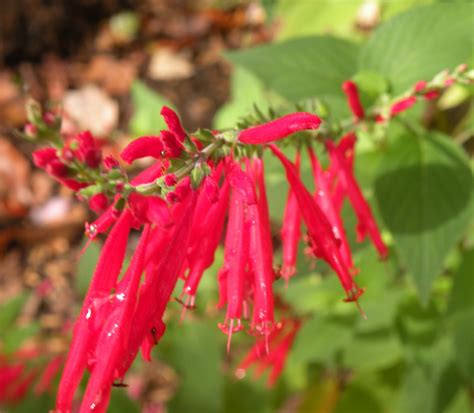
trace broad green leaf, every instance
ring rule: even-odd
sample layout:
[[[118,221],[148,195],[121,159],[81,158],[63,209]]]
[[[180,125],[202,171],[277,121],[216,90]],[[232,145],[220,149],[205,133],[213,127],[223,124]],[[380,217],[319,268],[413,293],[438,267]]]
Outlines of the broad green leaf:
[[[422,301],[426,303],[430,295],[431,285],[435,277],[441,272],[443,261],[450,250],[461,237],[469,222],[472,176],[465,154],[445,135],[434,133],[428,133],[423,136],[400,135],[394,139],[384,157],[375,186],[375,194],[383,220],[395,239],[396,247],[414,280]]]
[[[270,396],[271,395],[262,383],[256,382],[249,377],[238,380],[237,379],[233,380],[227,379],[225,382],[225,408],[221,411],[228,413],[240,413],[244,412],[261,413],[269,413]],[[245,398],[241,396],[245,394]]]
[[[220,362],[222,334],[216,327],[214,323],[204,323],[197,319],[180,326],[171,326],[170,330],[164,337],[158,349],[158,353],[161,357],[165,356],[165,360],[174,367],[180,378],[180,383],[178,391],[168,406],[171,413],[192,412],[221,412],[223,403],[223,383],[221,379],[221,369]]]
[[[353,339],[346,343],[344,350],[343,361],[344,366],[354,369],[367,371],[372,370],[376,370],[392,366],[401,361],[403,353],[401,345],[396,335],[386,330],[382,330],[365,334],[356,334]]]
[[[458,270],[454,276],[454,281],[451,294],[449,309],[451,314],[459,312],[474,310],[474,248],[464,253],[463,258]]]
[[[469,412],[471,404],[469,396],[465,389],[460,388],[455,398],[451,402],[447,408],[443,413],[464,413]]]
[[[231,78],[231,97],[230,101],[221,107],[217,113],[214,120],[214,127],[217,129],[225,129],[234,127],[241,117],[245,116],[254,111],[254,105],[264,112],[268,109],[271,103],[274,108],[280,101],[270,94],[259,79],[253,74],[242,67],[236,66],[233,71]]]
[[[341,95],[341,85],[343,81],[349,78],[355,73],[355,69],[358,47],[351,42],[333,37],[315,37],[300,38],[280,43],[255,47],[245,50],[227,53],[226,57],[233,63],[244,67],[258,77],[264,85],[272,89],[283,97],[292,101],[296,101],[317,96],[322,97],[334,95]]]
[[[126,388],[120,387],[112,387],[111,400],[107,411],[118,413],[137,413],[141,411],[140,407],[136,401],[131,399],[127,393]]]
[[[2,412],[11,413],[23,413],[40,412],[44,412],[51,411],[51,409],[54,405],[54,396],[50,393],[44,393],[41,395],[32,394],[33,392],[31,388],[24,399],[18,402],[8,406],[8,410],[1,410]],[[0,408],[4,406],[0,404]]]
[[[315,378],[313,376],[310,384],[301,395],[301,399],[298,408],[295,412],[300,413],[317,413],[332,412],[332,407],[336,404],[338,399],[340,396],[340,385],[335,377],[327,376],[320,373]]]
[[[310,313],[325,313],[334,310],[336,304],[339,303],[344,295],[343,291],[336,276],[332,275],[323,279],[313,274],[305,277],[296,276],[290,281],[287,288],[281,292],[285,298],[294,308],[298,312],[302,314]],[[298,257],[304,260],[304,257]]]
[[[445,2],[434,5],[430,5],[412,9],[391,19],[380,27],[361,51],[359,63],[360,69],[378,72],[386,77],[390,82],[394,92],[398,94],[419,80],[428,80],[445,68],[453,68],[462,63],[471,62],[473,57],[474,37],[474,8],[473,3],[455,3]]]
[[[353,81],[357,84],[359,90],[362,103],[364,107],[370,107],[379,96],[387,92],[388,86],[386,79],[377,72],[367,71],[360,71],[353,77]]]
[[[453,334],[453,341],[455,349],[455,358],[459,367],[465,376],[474,384],[474,250],[470,250],[465,254],[461,265],[454,278],[449,310],[450,320],[452,324]]]
[[[139,80],[135,80],[132,86],[131,91],[132,102],[134,111],[131,120],[130,118],[129,128],[132,135],[138,136],[150,134],[159,134],[160,130],[166,127],[166,125],[160,114],[162,106],[166,105],[170,106],[167,100],[151,89],[146,84]]]
[[[334,413],[381,413],[384,411],[382,406],[377,399],[377,398],[373,393],[376,388],[372,390],[363,385],[350,383],[343,393],[342,397],[337,406]]]
[[[293,347],[291,357],[294,362],[318,362],[323,364],[332,365],[338,353],[344,346],[350,342],[351,334],[351,326],[346,322],[331,318],[319,316],[315,316],[313,319],[303,325],[296,338]]]
[[[440,332],[440,327],[441,316],[433,301],[430,301],[429,306],[422,306],[419,300],[415,296],[407,297],[405,302],[400,306],[398,324],[400,336],[404,344],[404,348],[406,353],[425,351],[426,348],[432,347],[439,338]]]
[[[456,397],[462,383],[452,361],[452,350],[449,344],[449,340],[445,336],[430,348],[426,348],[422,353],[417,354],[408,360],[404,379],[402,384],[398,402],[396,403],[394,412],[399,413],[415,413],[419,412],[430,413],[443,413],[456,401]]]
[[[303,1],[285,0],[280,0],[277,11],[282,21],[282,28],[278,35],[280,39],[286,39],[317,34],[328,34],[348,37],[355,35],[354,22],[357,11],[363,0],[354,0],[350,2],[342,2],[335,0]]]

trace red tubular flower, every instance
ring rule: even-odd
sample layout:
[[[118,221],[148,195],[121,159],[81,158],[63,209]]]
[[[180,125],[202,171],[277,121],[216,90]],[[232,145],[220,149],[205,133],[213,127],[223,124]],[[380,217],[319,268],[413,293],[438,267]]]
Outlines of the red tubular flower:
[[[171,133],[177,138],[179,142],[183,142],[187,135],[183,127],[177,114],[170,108],[166,106],[163,106],[160,112],[166,123]]]
[[[326,148],[328,149],[331,161],[337,169],[340,181],[343,188],[353,207],[358,218],[357,235],[360,243],[368,233],[381,258],[385,258],[388,254],[388,250],[381,238],[381,235],[369,205],[365,199],[350,168],[347,164],[341,151],[336,148],[333,142],[326,140]]]
[[[258,199],[258,204],[266,234],[268,234],[267,240],[269,245],[268,246],[270,249],[270,255],[273,256],[272,244],[271,239],[271,231],[270,220],[266,190],[264,176],[264,168],[263,159],[256,157],[254,157],[248,167],[252,168],[255,184],[258,189],[259,196]]]
[[[162,176],[164,171],[167,167],[166,162],[156,162],[144,170],[134,178],[130,181],[133,186],[137,186],[143,184],[149,183],[153,181]]]
[[[341,254],[346,266],[350,269],[352,273],[356,272],[353,262],[351,252],[344,227],[338,211],[331,195],[329,184],[322,168],[312,148],[308,146],[308,152],[310,159],[316,189],[315,194],[315,200],[327,218],[331,226],[333,234],[340,244],[340,248]]]
[[[250,224],[250,242],[249,247],[251,268],[254,276],[253,285],[254,290],[253,295],[254,304],[252,320],[252,329],[266,337],[270,334],[274,327],[274,302],[272,286],[274,279],[272,260],[271,241],[271,234],[266,230],[266,226],[263,219],[261,211],[258,205],[248,205],[248,217]]]
[[[43,169],[60,183],[74,191],[76,191],[89,185],[88,183],[80,182],[68,177],[68,167],[58,157],[56,149],[48,147],[39,149],[33,152],[33,160],[35,165]]]
[[[218,184],[216,180],[213,176],[207,176],[204,180],[203,185],[203,189],[211,203],[215,203],[218,202],[219,198],[219,188]]]
[[[244,172],[238,164],[232,161],[227,167],[227,176],[230,184],[235,190],[240,191],[243,196],[245,201],[249,204],[257,204],[257,197],[254,184],[252,180],[248,174]]]
[[[227,311],[224,325],[219,325],[222,331],[229,335],[228,341],[227,350],[229,352],[232,333],[241,329],[241,321],[244,296],[245,270],[248,260],[248,235],[245,230],[245,202],[241,193],[233,188],[230,202],[230,206],[225,245],[224,262],[224,266],[226,273],[226,285]]]
[[[149,223],[151,223],[162,226],[169,222],[170,216],[168,206],[162,198],[157,196],[144,196],[137,193],[132,193],[128,199],[129,206],[134,216],[138,221],[139,225]]]
[[[271,370],[267,381],[268,388],[274,386],[282,372],[289,352],[292,346],[298,332],[302,323],[298,320],[283,320],[275,329],[268,338],[269,343],[267,344],[264,339],[259,339],[239,365],[236,371],[236,375],[239,379],[244,377],[248,368],[255,364],[255,376],[259,376],[267,369]],[[268,351],[265,350],[268,345]]]
[[[397,101],[393,104],[392,105],[390,109],[390,116],[392,117],[410,108],[415,104],[417,99],[416,96],[409,96],[411,97],[404,98]]]
[[[264,144],[282,139],[298,131],[318,129],[321,123],[321,119],[317,116],[306,112],[297,112],[282,117],[264,124],[249,128],[241,131],[238,137],[239,142],[246,144]]]
[[[91,240],[95,238],[98,234],[105,233],[109,229],[111,225],[115,223],[119,216],[120,215],[113,205],[110,205],[107,209],[98,219],[91,223],[86,222],[85,227],[85,233],[87,237]]]
[[[129,268],[123,278],[118,284],[115,293],[110,314],[103,324],[94,353],[94,364],[82,402],[80,412],[97,411],[105,410],[108,403],[108,397],[114,380],[118,378],[117,371],[122,361],[122,357],[126,350],[133,322],[133,314],[135,310],[139,285],[144,266],[145,250],[148,240],[150,227],[146,225]]]
[[[74,153],[79,161],[85,164],[91,168],[97,168],[100,164],[102,160],[102,154],[95,139],[89,131],[85,131],[78,134],[75,139],[77,140],[78,144],[78,149],[74,151]]]
[[[301,181],[295,167],[274,144],[269,146],[272,151],[278,157],[285,169],[288,180],[297,198],[301,213],[307,227],[313,253],[317,256],[323,259],[335,270],[346,293],[348,301],[355,301],[363,292],[355,283],[346,266],[339,249],[339,244],[336,239],[329,223],[326,217]]]
[[[219,300],[218,303],[216,307],[219,309],[223,308],[226,305],[227,301],[227,268],[223,267],[218,271],[217,275],[218,289]]]
[[[422,80],[420,81],[419,81],[414,85],[413,89],[416,93],[420,93],[420,92],[424,91],[427,85],[427,82]]]
[[[106,196],[102,193],[99,193],[94,195],[90,198],[88,203],[91,210],[98,214],[103,213],[107,208],[109,204],[109,202]]]
[[[257,208],[251,205],[248,208],[248,214],[250,230],[250,257],[251,271],[247,276],[253,275],[254,299],[254,305],[252,323],[252,327],[260,334],[268,335],[272,330],[274,326],[274,302],[272,285],[274,280],[273,261],[273,248],[267,199],[264,178],[264,167],[263,162],[260,158],[254,157],[250,165],[248,162],[248,168],[253,170],[253,178],[259,193],[257,201]]]
[[[185,259],[191,232],[191,224],[193,220],[196,203],[196,191],[191,191],[183,202],[175,205],[175,215],[180,218],[175,225],[170,239],[161,250],[153,252],[159,261],[154,267],[155,271],[146,275],[146,282],[140,289],[138,302],[133,317],[133,321],[126,351],[122,358],[121,364],[117,372],[117,377],[122,377],[131,365],[142,343],[149,347],[150,342],[156,345],[164,328],[161,324],[164,311],[174,289],[183,264]]]
[[[189,269],[189,273],[183,288],[183,293],[188,295],[185,304],[184,310],[189,306],[194,306],[195,295],[204,271],[212,265],[215,253],[222,235],[229,199],[229,186],[226,181],[219,192],[217,202],[213,203],[209,200],[207,193],[202,188],[196,208],[195,218],[191,230],[191,241],[188,250],[187,258]]]
[[[60,383],[56,403],[56,409],[60,411],[71,411],[74,395],[88,362],[88,353],[92,351],[96,333],[92,325],[103,323],[104,312],[100,308],[104,298],[108,301],[109,294],[114,287],[119,276],[124,258],[129,233],[132,223],[132,214],[128,211],[124,211],[110,233],[105,243],[79,316],[74,327],[73,337]]]
[[[46,147],[44,148],[36,149],[32,154],[34,164],[38,167],[44,169],[45,169],[48,164],[52,161],[55,160],[59,160],[56,149],[51,147]]]
[[[134,160],[150,156],[157,159],[163,157],[164,146],[161,138],[154,136],[146,136],[136,139],[131,142],[122,150],[121,155],[122,158],[126,163],[131,164]]]
[[[56,178],[64,178],[67,174],[67,167],[59,158],[55,149],[51,147],[46,147],[35,150],[32,155],[34,164],[38,167],[45,170],[47,173]]]
[[[356,121],[364,118],[365,114],[364,109],[361,103],[357,86],[354,82],[350,81],[344,81],[342,88],[347,97],[347,101],[348,105],[352,112],[354,116]]]
[[[44,369],[38,381],[35,386],[34,390],[35,394],[39,395],[47,391],[51,386],[51,382],[56,376],[59,372],[64,362],[64,358],[61,354],[52,358]]]
[[[427,92],[423,95],[425,99],[426,100],[432,100],[436,99],[440,96],[440,92],[437,90],[431,90]]]
[[[283,247],[283,256],[282,275],[286,282],[295,274],[298,249],[298,244],[301,237],[301,215],[298,207],[298,203],[295,195],[290,186],[288,191],[288,195],[284,213],[281,232],[281,236]],[[300,153],[298,150],[296,157],[295,164],[299,173],[300,157]]]
[[[338,168],[333,164],[331,164],[325,174],[327,181],[331,183],[333,203],[337,212],[340,214],[345,197],[346,196],[345,191],[338,176]],[[337,146],[338,150],[344,158],[345,163],[351,172],[353,171],[354,161],[354,148],[356,140],[356,135],[351,132],[342,137]]]
[[[5,361],[0,359],[0,402],[4,403],[11,402],[15,401],[13,397],[13,393],[14,389],[23,379],[24,375],[25,367],[24,363],[18,362],[11,364]]]

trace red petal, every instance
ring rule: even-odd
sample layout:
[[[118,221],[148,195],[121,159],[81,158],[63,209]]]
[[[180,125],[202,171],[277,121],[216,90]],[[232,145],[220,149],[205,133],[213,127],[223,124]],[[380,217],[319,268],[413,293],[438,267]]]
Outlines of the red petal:
[[[122,159],[129,164],[133,162],[134,160],[150,156],[158,159],[162,157],[162,152],[164,148],[161,138],[153,136],[145,136],[134,140],[125,147],[121,153]]]
[[[176,136],[177,139],[182,143],[187,135],[182,126],[179,118],[177,114],[170,108],[164,105],[160,113],[161,113],[171,133]]]
[[[241,143],[250,144],[261,144],[276,141],[284,138],[298,131],[318,129],[321,122],[320,118],[318,116],[304,112],[300,112],[290,114],[264,124],[246,129],[240,132],[238,139]]]

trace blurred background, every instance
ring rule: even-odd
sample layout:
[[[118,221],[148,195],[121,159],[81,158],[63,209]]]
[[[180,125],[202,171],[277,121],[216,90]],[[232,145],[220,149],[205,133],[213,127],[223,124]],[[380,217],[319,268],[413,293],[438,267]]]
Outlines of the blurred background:
[[[118,153],[131,138],[156,133],[164,126],[158,112],[164,103],[176,108],[187,129],[232,127],[257,104],[261,108],[282,105],[293,97],[291,80],[287,94],[271,87],[251,70],[246,55],[232,58],[231,51],[259,45],[284,43],[303,36],[332,35],[358,43],[366,42],[377,28],[393,16],[433,2],[429,0],[273,0],[251,1],[219,0],[1,0],[0,5],[0,387],[13,380],[7,363],[22,367],[24,373],[14,394],[4,395],[0,389],[0,412],[45,412],[52,408],[63,356],[68,347],[71,326],[87,288],[100,248],[100,242],[91,244],[84,255],[78,255],[84,244],[84,222],[93,218],[87,208],[30,162],[34,145],[17,137],[26,122],[25,104],[30,96],[48,107],[60,108],[67,131],[91,130],[112,153]],[[381,263],[366,244],[356,246],[356,260],[361,272],[359,284],[368,288],[361,303],[369,318],[364,322],[354,307],[341,302],[341,292],[336,277],[326,277],[328,271],[319,264],[315,269],[301,251],[299,273],[286,290],[282,282],[276,289],[305,323],[295,342],[284,371],[275,387],[268,389],[265,378],[236,378],[234,370],[254,340],[241,334],[235,334],[230,355],[225,352],[226,337],[215,326],[224,316],[217,309],[216,270],[222,262],[222,251],[204,279],[199,292],[196,311],[188,311],[184,323],[178,323],[182,307],[172,302],[167,315],[168,329],[149,364],[138,360],[126,380],[128,387],[114,387],[110,412],[233,413],[241,412],[318,413],[469,413],[472,409],[474,365],[470,348],[474,346],[472,309],[473,233],[463,224],[458,237],[441,252],[446,255],[432,289],[433,295],[421,305],[414,283],[394,252],[388,262]],[[465,153],[472,152],[472,89],[465,89],[437,104],[424,106],[415,112],[425,126],[453,135]],[[287,189],[282,169],[269,158],[267,165],[269,194],[275,246],[279,246],[279,228]],[[357,174],[372,204],[375,178],[380,159],[367,149],[357,157]],[[469,308],[470,314],[460,320],[451,317],[458,309]],[[357,220],[348,209],[346,218],[352,228]],[[47,365],[51,372],[51,379],[40,378]],[[462,281],[453,290],[453,273]],[[347,59],[348,77],[354,63]],[[309,180],[308,165],[304,165],[305,179]],[[472,43],[458,45],[469,50]]]

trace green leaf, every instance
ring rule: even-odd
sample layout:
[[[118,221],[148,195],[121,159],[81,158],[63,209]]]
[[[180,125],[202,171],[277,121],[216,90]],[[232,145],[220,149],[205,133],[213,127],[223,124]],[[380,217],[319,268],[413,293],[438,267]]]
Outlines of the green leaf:
[[[11,326],[20,314],[28,298],[28,294],[21,294],[9,300],[0,307],[0,337],[2,337],[7,328]]]
[[[407,362],[404,380],[401,387],[398,400],[395,406],[394,412],[399,413],[415,413],[419,412],[430,413],[442,413],[456,401],[456,396],[460,389],[462,384],[459,375],[454,367],[452,360],[452,350],[449,345],[449,341],[444,337],[430,348],[426,348],[422,353],[415,355],[412,359]]]
[[[282,28],[278,35],[280,39],[285,39],[317,34],[324,34],[338,35],[347,37],[352,36],[357,33],[354,29],[354,18],[363,0],[356,0],[342,3],[336,0],[301,1],[287,0],[280,0],[278,5],[277,14],[282,17]]]
[[[110,403],[108,407],[108,411],[112,412],[121,413],[137,413],[141,411],[141,410],[138,404],[135,400],[132,400],[128,394],[126,389],[122,387],[113,387],[112,390]]]
[[[268,412],[269,399],[271,395],[262,384],[251,379],[235,380],[226,379],[225,384],[225,407],[222,411],[226,413],[240,413],[245,412],[260,413],[264,413]],[[245,398],[241,396],[245,394]]]
[[[274,106],[278,105],[282,100],[274,97],[255,75],[242,67],[236,66],[233,71],[231,78],[231,97],[230,101],[221,107],[217,113],[214,120],[214,127],[217,129],[223,129],[235,127],[240,118],[254,112],[253,105],[257,105],[261,110],[266,111],[270,106],[270,102]]]
[[[130,133],[137,136],[152,134],[158,134],[160,130],[165,128],[166,125],[160,114],[161,107],[165,105],[170,106],[166,99],[161,96],[148,87],[146,84],[139,80],[135,80],[131,89],[132,105],[133,103],[134,112],[129,124]]]
[[[40,331],[40,327],[38,323],[34,322],[24,326],[17,326],[8,330],[3,334],[2,339],[2,350],[6,353],[12,353],[20,348],[23,342],[28,339],[35,335]]]
[[[166,356],[165,360],[175,368],[180,378],[180,386],[175,396],[168,405],[170,413],[193,412],[222,412],[223,398],[223,383],[221,379],[221,371],[220,360],[222,335],[213,322],[205,324],[198,319],[191,322],[180,326],[170,326],[162,341],[158,350],[159,354]]]
[[[453,332],[453,341],[455,349],[455,358],[460,369],[468,380],[474,385],[474,284],[474,250],[471,250],[466,253],[459,269],[455,275],[451,296],[449,310]]]
[[[313,319],[303,325],[295,340],[292,350],[291,357],[292,362],[298,363],[303,362],[319,362],[325,364],[332,364],[339,351],[350,341],[351,335],[351,328],[349,324],[340,320],[319,316],[315,316]]]
[[[353,75],[357,57],[358,47],[351,42],[333,37],[313,36],[315,37],[300,38],[280,43],[255,47],[245,50],[229,53],[225,55],[232,63],[242,66],[257,76],[264,85],[272,89],[282,96],[292,101],[296,101],[317,96],[321,97],[341,94],[341,83]]]
[[[359,63],[360,69],[378,72],[386,77],[391,83],[394,93],[398,93],[408,88],[419,80],[428,80],[445,68],[453,68],[462,63],[467,63],[471,62],[474,43],[473,27],[474,23],[474,12],[472,3],[443,3],[415,8],[397,16],[381,26],[361,51]]]
[[[358,370],[376,370],[392,366],[401,361],[402,357],[402,347],[396,335],[387,331],[383,330],[365,334],[358,334],[354,336],[353,340],[349,341],[345,346],[343,359],[344,366]]]
[[[342,397],[337,406],[335,413],[381,413],[384,411],[382,407],[373,392],[375,389],[371,390],[359,383],[355,384],[351,383],[344,392]]]
[[[474,248],[464,253],[462,261],[454,277],[454,281],[452,289],[449,308],[449,312],[452,314],[459,312],[474,310],[474,272],[473,274],[474,266]]]
[[[402,135],[395,138],[385,155],[375,185],[375,194],[383,220],[392,233],[396,243],[396,247],[414,280],[423,303],[428,301],[433,280],[441,271],[443,262],[450,250],[458,241],[467,227],[469,220],[472,176],[466,156],[448,137],[441,134],[428,133],[423,136]]]

